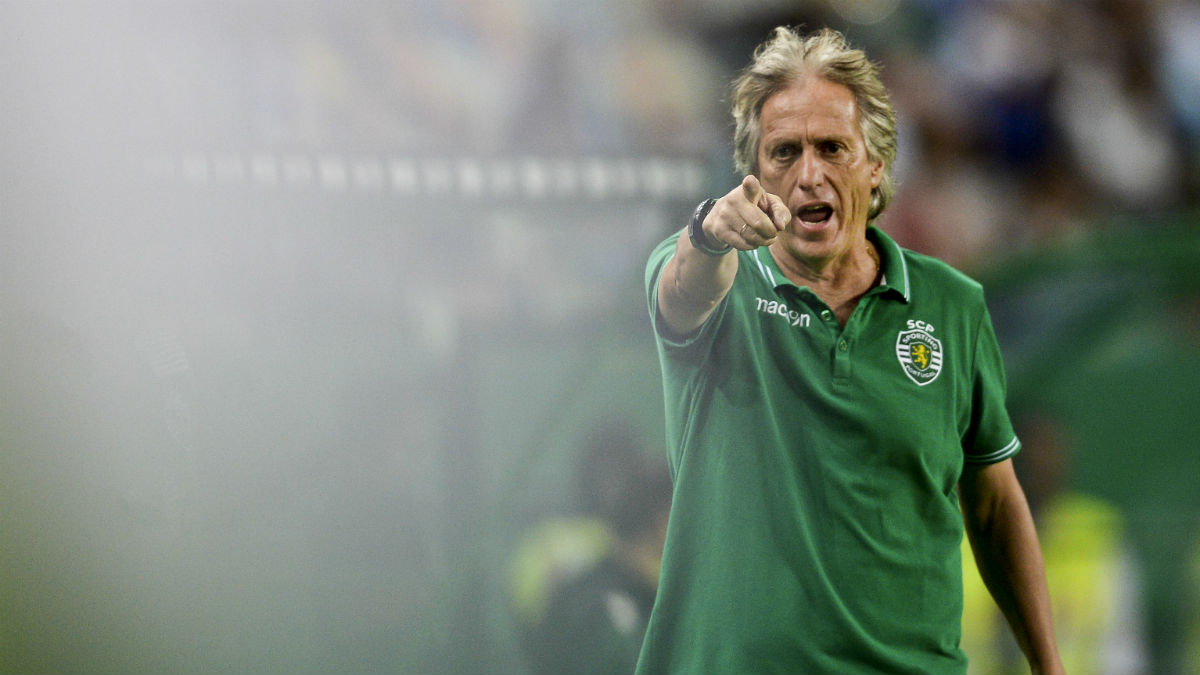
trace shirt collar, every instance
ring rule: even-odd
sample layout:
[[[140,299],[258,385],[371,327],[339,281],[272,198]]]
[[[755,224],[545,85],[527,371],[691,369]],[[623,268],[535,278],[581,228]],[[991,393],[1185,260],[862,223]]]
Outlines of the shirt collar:
[[[883,275],[881,285],[883,289],[898,292],[906,303],[910,298],[910,281],[907,262],[902,249],[891,237],[872,224],[867,230],[866,235],[867,239],[874,243],[879,253]]]
[[[907,303],[909,299],[909,278],[907,264],[900,246],[889,236],[877,227],[872,225],[867,228],[866,236],[876,247],[879,253],[882,272],[881,292],[895,291]],[[769,283],[777,289],[786,286],[797,286],[785,276],[768,250],[764,246],[748,252],[754,264],[757,272]]]

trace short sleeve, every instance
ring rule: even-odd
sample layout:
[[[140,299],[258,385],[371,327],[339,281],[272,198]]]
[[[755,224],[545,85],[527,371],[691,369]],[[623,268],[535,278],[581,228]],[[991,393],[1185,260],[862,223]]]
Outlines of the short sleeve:
[[[1006,381],[1002,355],[986,305],[981,312],[977,331],[972,376],[972,409],[969,426],[963,440],[964,460],[970,463],[989,464],[1010,458],[1019,452],[1021,444],[1015,433],[1006,405]]]
[[[688,351],[695,349],[703,349],[703,344],[709,342],[714,331],[713,326],[721,321],[726,303],[722,302],[698,330],[687,336],[676,335],[666,326],[658,309],[658,289],[666,265],[675,256],[677,241],[682,232],[676,232],[655,247],[650,254],[645,270],[645,282],[649,312],[652,325],[656,338],[661,348],[668,352],[677,350]]]

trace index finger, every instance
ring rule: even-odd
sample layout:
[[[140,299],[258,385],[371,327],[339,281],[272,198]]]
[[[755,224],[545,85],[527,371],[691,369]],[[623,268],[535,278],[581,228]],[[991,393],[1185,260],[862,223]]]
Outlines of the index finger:
[[[744,177],[742,184],[743,192],[749,202],[762,208],[766,192],[755,175],[751,174]]]
[[[765,190],[755,175],[747,175],[743,180],[742,185],[743,191],[748,201],[754,205],[767,216],[773,226],[778,230],[782,230],[791,221],[791,212],[781,198]]]

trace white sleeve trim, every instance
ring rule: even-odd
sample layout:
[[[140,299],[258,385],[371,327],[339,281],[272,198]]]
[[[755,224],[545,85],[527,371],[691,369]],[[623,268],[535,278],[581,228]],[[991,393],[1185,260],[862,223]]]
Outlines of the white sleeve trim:
[[[1021,443],[1016,436],[1005,446],[993,452],[981,455],[965,455],[965,461],[972,463],[985,464],[996,463],[1017,454],[1021,447]]]

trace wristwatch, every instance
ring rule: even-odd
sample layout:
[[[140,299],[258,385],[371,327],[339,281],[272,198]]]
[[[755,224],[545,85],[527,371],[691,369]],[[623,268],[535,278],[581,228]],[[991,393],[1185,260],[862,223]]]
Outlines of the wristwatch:
[[[710,256],[722,256],[731,250],[732,246],[727,244],[722,248],[714,248],[705,234],[702,226],[705,219],[717,200],[710,198],[701,202],[697,207],[688,226],[688,235],[693,247]]]

